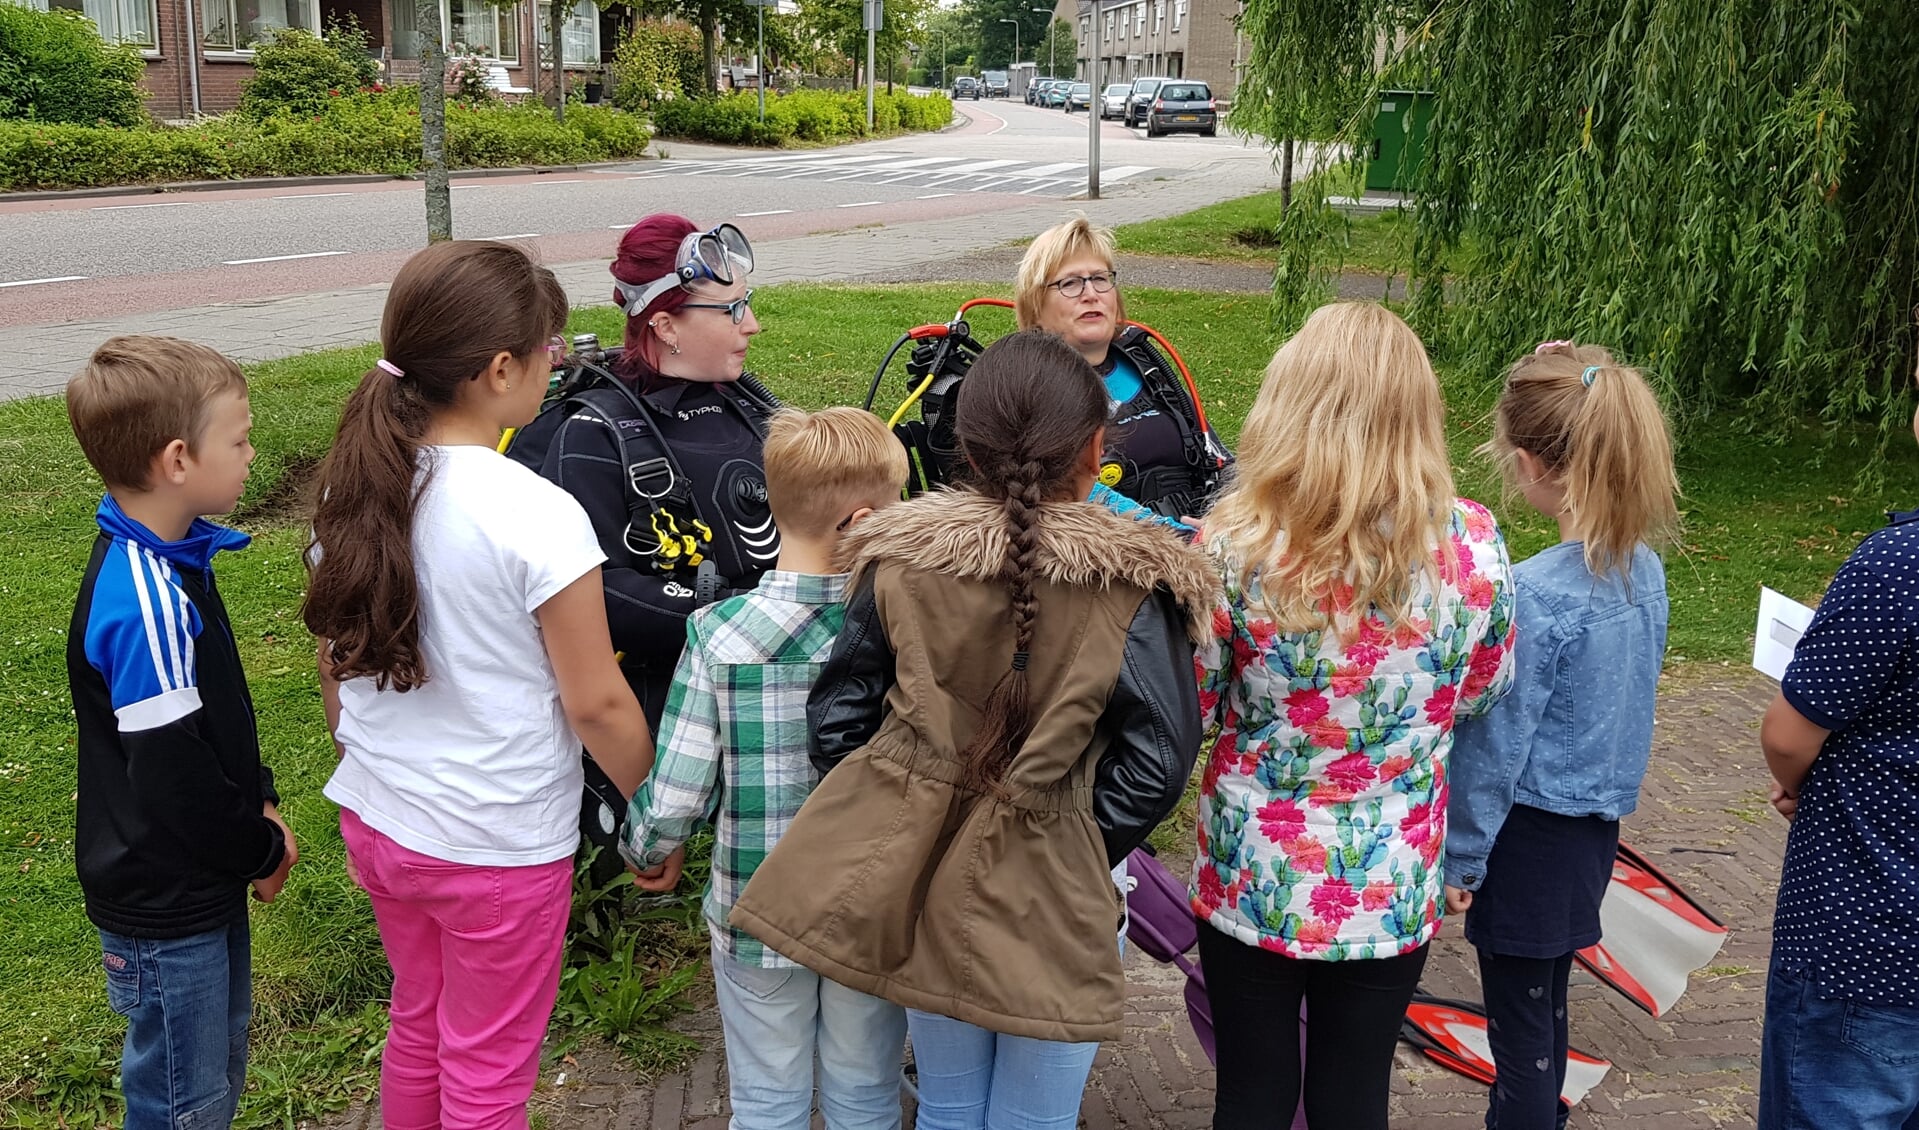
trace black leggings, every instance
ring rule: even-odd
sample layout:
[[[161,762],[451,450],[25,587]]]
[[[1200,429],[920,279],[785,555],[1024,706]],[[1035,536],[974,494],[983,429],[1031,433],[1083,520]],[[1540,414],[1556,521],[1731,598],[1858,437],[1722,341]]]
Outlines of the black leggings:
[[[1394,1052],[1404,1017],[1426,962],[1428,945],[1391,958],[1341,961],[1294,959],[1245,944],[1202,923],[1198,945],[1217,1037],[1217,1089],[1214,1130],[1269,1130],[1290,1125],[1302,1088],[1299,1012],[1303,998],[1308,1013],[1304,1081],[1305,1114],[1313,1130],[1386,1130]]]

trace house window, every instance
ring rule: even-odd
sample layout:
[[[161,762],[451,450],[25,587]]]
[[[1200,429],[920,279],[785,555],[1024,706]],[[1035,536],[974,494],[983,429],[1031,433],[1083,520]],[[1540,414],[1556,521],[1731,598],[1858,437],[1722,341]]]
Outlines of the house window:
[[[149,51],[157,51],[156,16],[153,0],[26,0],[26,6],[40,10],[69,10],[80,14],[94,23],[104,40],[130,43]]]
[[[1179,31],[1186,13],[1188,0],[1174,0],[1174,6],[1172,28],[1175,32]]]
[[[1166,12],[1165,7],[1165,0],[1155,0],[1153,30],[1156,35],[1163,31]]]
[[[1145,5],[1143,1],[1134,5],[1134,36],[1143,36],[1145,21]]]
[[[1106,15],[1105,38],[1108,42],[1114,39],[1115,14],[1109,11]]]
[[[319,34],[318,0],[201,0],[203,27],[202,42],[208,49],[249,51],[278,31],[295,28]]]
[[[443,24],[448,28],[447,47],[449,54],[474,55],[517,64],[519,57],[520,7],[497,7],[482,0],[442,0]]]
[[[1122,13],[1119,20],[1118,27],[1120,39],[1124,40],[1129,38],[1129,31],[1130,21],[1124,13]]]
[[[1079,49],[1083,52],[1088,51],[1092,21],[1089,17],[1080,21]]]
[[[563,27],[564,62],[569,65],[598,65],[601,61],[599,18],[600,9],[594,0],[580,0],[573,7]],[[548,14],[551,4],[541,4],[538,12],[536,34],[537,41],[542,48],[548,47]]]

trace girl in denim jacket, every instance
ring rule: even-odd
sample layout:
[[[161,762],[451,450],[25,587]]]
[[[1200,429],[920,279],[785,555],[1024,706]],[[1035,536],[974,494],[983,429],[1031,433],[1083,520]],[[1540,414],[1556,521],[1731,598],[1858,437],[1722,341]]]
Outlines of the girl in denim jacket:
[[[1445,880],[1448,912],[1466,914],[1465,936],[1478,950],[1489,1038],[1498,1073],[1486,1126],[1495,1130],[1546,1130],[1564,1126],[1569,1111],[1560,1101],[1567,1050],[1567,986],[1573,953],[1600,940],[1599,909],[1616,854],[1619,819],[1634,810],[1651,747],[1656,687],[1667,637],[1668,603],[1661,560],[1650,547],[1675,529],[1677,483],[1666,419],[1644,378],[1599,347],[1551,341],[1510,367],[1496,413],[1496,436],[1485,448],[1532,507],[1558,523],[1562,541],[1513,567],[1517,593],[1514,689],[1482,717],[1459,724],[1452,756]]]

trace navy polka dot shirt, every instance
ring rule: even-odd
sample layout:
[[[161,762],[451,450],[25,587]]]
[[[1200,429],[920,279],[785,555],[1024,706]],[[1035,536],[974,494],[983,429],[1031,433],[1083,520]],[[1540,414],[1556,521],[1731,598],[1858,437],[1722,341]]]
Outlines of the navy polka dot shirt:
[[[1831,731],[1801,790],[1797,815],[1789,834],[1774,924],[1775,958],[1792,968],[1809,970],[1821,996],[1864,1003],[1919,1007],[1919,512],[1895,515],[1890,526],[1866,538],[1839,570],[1804,636],[1782,683],[1782,695],[1808,720]]]

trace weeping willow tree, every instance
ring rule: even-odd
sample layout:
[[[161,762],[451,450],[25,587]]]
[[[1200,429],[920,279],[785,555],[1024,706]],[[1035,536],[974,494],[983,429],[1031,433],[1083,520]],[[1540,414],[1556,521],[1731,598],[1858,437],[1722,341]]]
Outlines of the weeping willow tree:
[[[1365,162],[1381,89],[1414,85],[1437,92],[1437,106],[1416,191],[1412,256],[1414,322],[1475,372],[1490,375],[1538,340],[1572,336],[1612,345],[1659,377],[1682,414],[1743,402],[1757,419],[1783,421],[1814,411],[1833,421],[1875,419],[1884,437],[1910,417],[1914,303],[1919,300],[1919,3],[1895,0],[1248,0],[1243,21],[1254,62],[1241,86],[1234,123],[1277,144],[1288,138],[1326,138],[1321,160]],[[1324,202],[1335,177],[1311,177],[1282,222],[1275,296],[1279,320],[1293,325],[1331,292],[1345,224]]]

